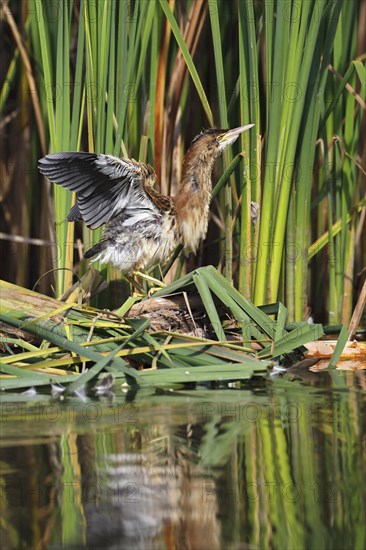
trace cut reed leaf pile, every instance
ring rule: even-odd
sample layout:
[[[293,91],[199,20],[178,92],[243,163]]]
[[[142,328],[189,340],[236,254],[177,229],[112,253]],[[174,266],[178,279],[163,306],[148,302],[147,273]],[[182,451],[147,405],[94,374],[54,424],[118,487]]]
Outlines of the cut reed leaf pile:
[[[290,330],[286,323],[287,311],[281,303],[267,308],[271,316],[247,300],[212,266],[197,270],[155,293],[153,299],[184,294],[188,303],[195,296],[200,298],[200,318],[204,320],[210,339],[173,332],[151,330],[149,319],[123,318],[116,313],[59,301],[5,282],[1,282],[2,302],[0,312],[0,320],[7,329],[2,338],[2,353],[0,364],[2,390],[26,389],[35,386],[49,386],[57,382],[68,387],[63,395],[76,392],[105,372],[110,373],[121,384],[132,386],[170,387],[178,385],[217,382],[247,381],[254,377],[265,377],[273,359],[294,358],[303,351],[302,345],[323,335],[322,325],[297,324]],[[128,309],[135,301],[128,299]],[[236,339],[228,340],[236,332]],[[124,304],[121,309],[127,312]],[[12,331],[17,333],[16,340]]]

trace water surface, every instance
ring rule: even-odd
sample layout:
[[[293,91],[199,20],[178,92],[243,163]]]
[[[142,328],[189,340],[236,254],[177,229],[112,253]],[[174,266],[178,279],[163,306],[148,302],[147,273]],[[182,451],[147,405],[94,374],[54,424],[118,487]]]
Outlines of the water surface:
[[[36,397],[37,403],[1,403],[1,548],[24,548],[183,549],[311,548],[322,549],[365,549],[365,401],[366,377],[364,372],[319,375],[309,380],[272,379],[268,384],[252,385],[247,389],[191,390],[123,393],[117,386],[113,395],[97,399],[75,399],[62,403]]]

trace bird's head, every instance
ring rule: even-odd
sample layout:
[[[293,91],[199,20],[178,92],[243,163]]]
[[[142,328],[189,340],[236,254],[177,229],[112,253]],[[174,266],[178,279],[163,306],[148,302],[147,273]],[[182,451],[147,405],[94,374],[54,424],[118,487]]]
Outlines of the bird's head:
[[[204,131],[193,140],[183,160],[181,185],[179,192],[174,199],[177,226],[181,241],[187,249],[196,250],[200,241],[204,238],[207,232],[209,217],[209,206],[211,198],[212,184],[211,177],[215,159],[223,152],[225,148],[234,143],[241,133],[251,128],[255,124],[250,124],[230,130],[212,129]]]
[[[225,149],[236,141],[240,134],[253,127],[255,124],[248,124],[248,125],[235,128],[230,130],[218,129],[211,129],[205,130],[194,138],[190,146],[188,153],[207,161],[209,156],[214,159],[220,155],[223,151]]]

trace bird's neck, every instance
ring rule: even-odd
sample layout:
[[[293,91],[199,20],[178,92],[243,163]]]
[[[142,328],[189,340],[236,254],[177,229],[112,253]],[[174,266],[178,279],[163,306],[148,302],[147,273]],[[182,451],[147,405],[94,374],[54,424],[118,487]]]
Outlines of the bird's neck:
[[[196,154],[190,148],[184,157],[182,169],[182,176],[179,194],[192,193],[190,194],[208,195],[210,196],[212,188],[212,183],[211,179],[213,167],[216,158],[210,153],[205,153]]]
[[[215,157],[212,155],[206,157],[190,154],[189,150],[183,161],[181,186],[179,192],[174,199],[177,228],[181,241],[185,248],[196,251],[200,242],[205,236],[207,231],[209,215],[209,209],[212,188],[211,177]]]

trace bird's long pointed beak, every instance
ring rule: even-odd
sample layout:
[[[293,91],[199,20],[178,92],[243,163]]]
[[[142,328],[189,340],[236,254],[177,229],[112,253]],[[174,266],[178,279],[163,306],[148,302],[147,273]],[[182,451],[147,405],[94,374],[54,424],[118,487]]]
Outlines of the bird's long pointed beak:
[[[247,125],[238,127],[230,130],[220,137],[220,141],[225,147],[235,142],[235,141],[239,136],[242,133],[248,130],[254,126],[256,125],[254,124],[249,124]]]

